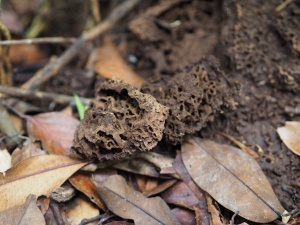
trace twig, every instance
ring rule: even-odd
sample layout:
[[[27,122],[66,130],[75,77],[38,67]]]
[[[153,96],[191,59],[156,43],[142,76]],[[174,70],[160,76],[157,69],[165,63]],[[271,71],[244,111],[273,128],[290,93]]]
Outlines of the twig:
[[[0,93],[15,97],[25,97],[31,99],[49,100],[52,101],[57,102],[55,103],[65,104],[69,103],[74,100],[73,96],[64,95],[60,94],[43,92],[33,91],[28,90],[20,88],[5,86],[1,86],[0,84]],[[86,98],[80,98],[81,102],[84,104],[88,105],[90,101],[90,99]]]
[[[46,37],[44,38],[24,39],[18,40],[8,40],[0,41],[0,46],[14,45],[29,44],[33,44],[50,43],[74,43],[76,40],[76,38],[72,38],[54,37]]]
[[[132,8],[138,4],[140,0],[127,0],[114,9],[107,19],[102,22],[89,31],[83,34],[78,38],[76,42],[71,45],[58,59],[51,63],[46,67],[42,69],[41,73],[38,73],[38,76],[34,76],[27,82],[30,90],[35,90],[42,84],[57,74],[58,71],[65,65],[71,61],[84,45],[85,43],[94,39],[113,27],[115,23],[127,14]]]
[[[273,12],[274,13],[278,13],[284,9],[286,6],[287,8],[287,5],[291,3],[293,0],[287,0],[283,2],[278,6],[277,6]]]
[[[235,217],[239,214],[239,211],[238,211],[236,212],[235,212],[230,221],[230,225],[234,225],[234,221]]]
[[[50,207],[53,213],[54,217],[55,218],[58,225],[63,225],[65,224],[62,218],[62,216],[60,212],[59,206],[55,201],[51,200],[50,203]]]
[[[90,7],[94,22],[96,23],[94,24],[99,24],[101,20],[100,8],[99,1],[97,0],[90,0]]]

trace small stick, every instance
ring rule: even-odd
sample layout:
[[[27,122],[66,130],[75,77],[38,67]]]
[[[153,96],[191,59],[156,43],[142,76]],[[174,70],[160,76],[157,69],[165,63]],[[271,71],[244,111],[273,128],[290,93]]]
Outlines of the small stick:
[[[76,38],[72,38],[54,37],[46,37],[44,38],[24,39],[18,40],[8,40],[0,41],[0,46],[16,45],[27,44],[34,44],[51,43],[74,43],[76,40]]]
[[[51,200],[50,203],[50,207],[53,213],[54,217],[55,218],[58,225],[65,225],[64,220],[63,222],[62,216],[60,212],[59,206],[55,201]]]
[[[230,221],[230,225],[234,225],[234,221],[235,217],[239,214],[239,211],[238,211],[236,212],[235,212]]]
[[[99,24],[101,20],[100,8],[99,1],[97,0],[90,0],[90,8],[95,24]]]
[[[278,13],[284,9],[286,6],[287,8],[287,5],[291,3],[293,0],[287,0],[283,2],[278,6],[277,6],[273,12],[274,13]]]
[[[38,73],[37,76],[32,77],[27,83],[30,90],[36,90],[42,84],[57,74],[58,71],[65,65],[71,61],[84,45],[86,42],[90,41],[103,34],[110,29],[122,18],[135,6],[141,1],[139,0],[127,0],[114,9],[107,19],[100,23],[89,31],[88,31],[80,36],[75,43],[72,44],[58,59],[51,63],[46,67],[41,70],[41,73]]]
[[[64,95],[60,94],[44,92],[32,91],[20,88],[5,86],[1,86],[0,84],[0,93],[15,97],[25,97],[31,99],[49,100],[58,103],[63,104],[67,104],[74,100],[73,96]],[[82,103],[87,105],[90,103],[91,99],[85,98],[81,98],[79,99],[83,102]]]

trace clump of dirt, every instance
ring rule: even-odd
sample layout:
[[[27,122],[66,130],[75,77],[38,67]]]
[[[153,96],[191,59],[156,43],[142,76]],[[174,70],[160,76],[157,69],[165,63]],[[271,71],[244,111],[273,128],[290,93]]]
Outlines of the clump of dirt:
[[[235,103],[233,98],[238,92],[238,85],[226,78],[224,72],[219,69],[217,61],[214,57],[209,57],[185,68],[185,70],[177,74],[170,80],[162,91],[161,96],[158,100],[160,103],[170,108],[170,115],[167,119],[164,134],[166,141],[175,145],[181,143],[185,135],[189,134],[193,134],[205,127],[207,123],[213,121],[216,114],[219,113],[223,113],[222,109],[226,107],[235,108]]]
[[[97,158],[99,161],[126,158],[136,151],[146,151],[150,150],[156,146],[158,142],[162,139],[164,126],[168,113],[168,108],[158,103],[155,98],[150,95],[142,93],[125,82],[117,80],[110,80],[99,84],[96,93],[96,97],[92,102],[89,109],[86,112],[83,120],[74,135],[74,152],[86,158]]]

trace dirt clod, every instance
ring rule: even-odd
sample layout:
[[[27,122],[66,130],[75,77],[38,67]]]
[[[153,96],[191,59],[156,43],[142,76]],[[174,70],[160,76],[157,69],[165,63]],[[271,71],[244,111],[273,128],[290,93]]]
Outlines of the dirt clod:
[[[87,158],[97,158],[99,161],[125,158],[137,150],[144,151],[151,150],[162,138],[164,126],[168,113],[168,108],[158,103],[155,98],[147,94],[142,93],[125,82],[118,80],[110,80],[105,82],[100,83],[96,91],[96,97],[92,102],[89,109],[86,111],[84,119],[76,131],[74,139],[74,149],[76,153]]]

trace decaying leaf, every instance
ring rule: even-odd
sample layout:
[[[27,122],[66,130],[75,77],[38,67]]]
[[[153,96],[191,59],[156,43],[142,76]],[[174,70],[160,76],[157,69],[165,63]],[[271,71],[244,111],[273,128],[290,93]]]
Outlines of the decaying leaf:
[[[59,154],[66,155],[70,153],[70,149],[72,145],[74,133],[76,129],[80,122],[76,119],[70,116],[65,115],[64,113],[58,112],[53,112],[49,113],[45,113],[39,114],[35,116],[29,117],[27,119],[27,129],[30,137],[34,140],[41,140],[45,148],[49,153],[54,154]]]
[[[101,171],[92,173],[80,171],[79,171],[73,175],[69,178],[70,183],[78,190],[85,194],[93,202],[101,209],[105,211],[106,207],[96,189],[96,187],[93,181],[93,177],[92,176],[99,178]],[[110,169],[103,169],[103,173],[101,174],[105,174]],[[111,174],[108,173],[108,174],[103,180]]]
[[[192,178],[201,188],[207,192],[222,205],[234,212],[239,212],[239,215],[247,219],[255,222],[266,223],[274,220],[280,216],[284,210],[274,193],[271,186],[259,165],[252,157],[240,150],[231,146],[218,144],[212,141],[195,138],[189,138],[184,144],[182,148],[182,157],[184,164]]]
[[[175,178],[178,178],[172,166],[174,159],[168,156],[153,152],[137,152],[134,159],[124,160],[119,163],[114,164],[113,167],[118,169],[137,174],[149,176],[154,177],[158,177],[162,178],[171,176]]]
[[[11,156],[6,149],[2,150],[0,148],[0,173],[5,173],[6,169],[7,171],[11,166]]]
[[[30,195],[26,198],[26,202],[24,204],[16,206],[0,212],[0,218],[1,224],[8,224],[12,225],[16,224],[21,225],[42,225],[46,224],[45,221],[44,217],[42,213],[38,207],[36,203],[36,199],[34,195]]]
[[[176,172],[177,172],[181,179],[193,193],[197,198],[198,200],[198,204],[193,206],[197,219],[196,218],[197,223],[200,219],[200,224],[203,225],[210,225],[210,220],[209,213],[207,208],[207,204],[205,196],[205,192],[197,185],[191,177],[182,161],[181,151],[177,150],[177,152],[175,160],[173,164],[173,166]]]
[[[154,165],[141,159],[132,159],[128,160],[124,160],[117,164],[113,165],[114,168],[137,174],[144,175],[152,177],[162,177],[157,170]]]
[[[119,216],[126,219],[133,219],[136,225],[144,225],[165,224],[165,225],[180,224],[173,216],[170,210],[164,201],[160,197],[150,198],[145,198],[141,193],[134,190],[127,185],[125,179],[118,175],[114,175],[109,177],[103,182],[95,182],[97,188],[102,198],[105,202],[108,208],[113,212]]]
[[[180,181],[181,182],[178,182],[170,188],[165,191],[161,194],[161,196],[167,203],[171,204],[192,210],[193,210],[193,207],[198,205],[200,202],[196,196],[194,194],[184,182]]]
[[[80,161],[66,156],[54,155],[43,155],[31,157],[25,160],[16,165],[7,171],[5,177],[0,173],[0,211],[8,209],[8,208],[23,204],[26,198],[29,194],[33,194],[37,196],[46,195],[44,196],[49,196],[54,189],[58,187],[74,173],[83,166],[87,164],[87,162]]]
[[[300,156],[300,122],[291,121],[287,121],[284,127],[281,127],[277,128],[277,131],[281,139],[288,148],[296,154]]]
[[[174,208],[173,210],[172,208],[172,213],[173,213],[180,223],[182,225],[195,225],[196,223],[195,217],[195,213],[192,211],[187,209],[181,208]]]
[[[80,224],[83,219],[87,219],[95,217],[99,215],[99,211],[94,204],[92,204],[87,198],[83,198],[85,197],[81,195],[77,197],[72,201],[68,202],[66,205],[66,213],[67,221],[68,221],[70,225],[76,225]],[[90,225],[95,224],[95,225],[99,222],[97,221],[92,222],[94,223],[89,223]]]
[[[104,77],[109,78],[118,78],[135,87],[141,87],[143,83],[143,79],[139,76],[126,64],[122,58],[122,57],[117,48],[111,39],[107,36],[103,39],[103,44],[99,47],[98,52],[98,56],[97,61],[95,65],[95,71],[97,72]]]
[[[23,145],[22,149],[18,148],[16,148],[13,152],[11,156],[12,158],[12,165],[15,165],[23,160],[24,160],[30,157],[40,155],[46,155],[47,153],[39,148],[40,147],[37,147],[36,143],[33,143],[29,141],[27,141],[23,143]]]
[[[15,126],[9,114],[6,110],[1,107],[0,108],[0,131],[5,134],[11,137],[8,140],[8,142],[13,143],[17,143],[19,140],[19,138],[17,134],[19,133],[19,131]]]
[[[215,225],[223,225],[227,223],[223,222],[224,220],[224,219],[220,212],[213,203],[213,200],[209,194],[206,194],[207,203],[208,207],[208,210],[211,216],[211,219],[210,224]]]
[[[171,179],[169,180],[163,181],[163,182],[158,185],[158,186],[153,189],[149,191],[144,191],[143,194],[145,197],[149,197],[153,195],[156,195],[164,191],[174,185],[177,181],[176,179]]]
[[[157,178],[153,178],[146,176],[139,175],[135,175],[135,177],[137,188],[138,191],[143,193],[149,191],[153,190],[154,189],[158,186],[158,180]]]

